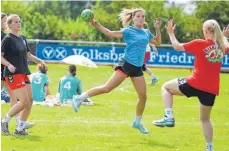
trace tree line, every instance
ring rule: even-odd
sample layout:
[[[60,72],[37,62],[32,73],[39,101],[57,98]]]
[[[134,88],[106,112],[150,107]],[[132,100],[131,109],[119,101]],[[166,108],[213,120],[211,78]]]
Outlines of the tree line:
[[[164,27],[167,21],[172,17],[177,25],[176,30],[176,34],[179,41],[185,42],[195,38],[202,38],[202,25],[205,20],[210,19],[214,19],[218,21],[221,27],[225,27],[229,22],[229,1],[199,1],[193,2],[196,6],[195,10],[191,15],[184,12],[182,7],[177,7],[173,6],[164,8],[166,1],[36,1],[2,1],[2,12],[9,14],[17,14],[21,17],[22,25],[22,32],[28,39],[41,39],[64,40],[102,41],[111,41],[120,42],[123,40],[114,39],[107,37],[87,23],[83,21],[80,15],[83,10],[87,8],[92,9],[95,15],[95,18],[104,26],[112,30],[119,30],[122,26],[118,19],[118,15],[122,8],[143,7],[146,12],[146,20],[152,33],[155,33],[153,25],[153,20],[159,16],[163,21],[161,32],[162,32],[162,39],[164,44],[169,44],[170,42]]]

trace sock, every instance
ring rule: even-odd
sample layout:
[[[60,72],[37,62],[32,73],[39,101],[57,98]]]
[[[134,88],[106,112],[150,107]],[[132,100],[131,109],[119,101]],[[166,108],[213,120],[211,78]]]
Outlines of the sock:
[[[172,108],[166,108],[165,110],[165,114],[167,118],[172,119],[170,118],[175,118],[173,116],[173,112]]]
[[[5,122],[8,123],[12,117],[10,117],[7,113],[5,117],[4,118],[3,120],[2,118],[2,122],[5,123]]]
[[[90,97],[88,96],[87,92],[83,92],[85,93],[82,93],[79,97],[82,102],[84,100]]]
[[[19,131],[22,131],[24,127],[25,121],[19,119],[19,122],[16,129]]]
[[[135,122],[136,124],[140,124],[141,122],[142,116],[136,116]]]
[[[19,124],[20,117],[18,116],[20,115],[16,115],[15,117],[17,125]]]
[[[207,151],[213,151],[213,149],[212,142],[208,142],[206,143]]]
[[[155,79],[156,78],[152,73],[151,75],[151,79]]]

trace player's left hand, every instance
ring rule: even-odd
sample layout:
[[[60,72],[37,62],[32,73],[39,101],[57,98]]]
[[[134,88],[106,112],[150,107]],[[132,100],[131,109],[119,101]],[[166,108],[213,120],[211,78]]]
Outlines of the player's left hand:
[[[229,37],[229,23],[226,28],[224,26],[223,30],[223,34],[225,37]]]
[[[167,29],[167,33],[170,34],[174,33],[174,32],[176,25],[174,25],[173,20],[174,19],[172,19],[168,21],[167,25],[165,25],[166,31]]]

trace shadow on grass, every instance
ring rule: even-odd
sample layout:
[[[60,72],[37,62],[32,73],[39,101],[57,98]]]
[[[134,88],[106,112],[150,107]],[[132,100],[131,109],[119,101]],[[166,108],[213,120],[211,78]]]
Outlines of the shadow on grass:
[[[12,134],[8,136],[2,135],[1,134],[2,138],[3,139],[7,137],[9,137],[10,140],[19,140],[34,141],[41,141],[41,137],[39,136],[34,135],[20,136],[16,136]]]
[[[175,150],[175,146],[174,145],[170,145],[167,143],[163,143],[152,140],[145,139],[144,143],[140,143],[142,144],[150,147],[162,147],[171,149],[174,148]]]

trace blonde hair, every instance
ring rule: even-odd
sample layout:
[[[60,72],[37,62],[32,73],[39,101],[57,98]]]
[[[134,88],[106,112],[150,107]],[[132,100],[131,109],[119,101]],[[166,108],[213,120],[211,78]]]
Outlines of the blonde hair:
[[[135,15],[137,12],[142,11],[145,13],[145,10],[143,8],[139,8],[125,9],[125,8],[120,12],[119,16],[119,20],[122,22],[122,26],[125,27],[129,26],[130,22],[131,24],[132,19]]]
[[[229,44],[226,38],[227,37],[224,37],[223,33],[217,21],[212,19],[210,20],[208,20],[204,22],[204,27],[206,24],[207,28],[208,29],[204,29],[207,30],[213,34],[213,40],[222,48],[223,52],[224,55],[225,53],[225,52],[227,48],[227,47]]]
[[[7,24],[10,25],[12,23],[13,17],[19,17],[19,15],[15,14],[10,14],[7,18]]]

